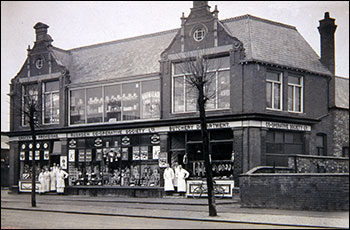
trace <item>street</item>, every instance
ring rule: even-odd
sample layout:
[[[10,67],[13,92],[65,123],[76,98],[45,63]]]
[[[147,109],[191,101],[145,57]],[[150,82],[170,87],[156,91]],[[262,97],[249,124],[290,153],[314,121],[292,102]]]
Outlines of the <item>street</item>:
[[[143,198],[121,197],[104,196],[99,197],[81,196],[37,195],[37,207],[32,208],[30,194],[8,194],[6,190],[1,190],[1,229],[12,229],[35,228],[39,229],[48,228],[85,229],[98,228],[133,229],[131,228],[156,229],[270,229],[306,228],[339,227],[348,226],[348,212],[315,212],[284,210],[250,209],[240,208],[238,203],[228,199],[217,200],[218,217],[208,217],[207,199],[175,198]]]

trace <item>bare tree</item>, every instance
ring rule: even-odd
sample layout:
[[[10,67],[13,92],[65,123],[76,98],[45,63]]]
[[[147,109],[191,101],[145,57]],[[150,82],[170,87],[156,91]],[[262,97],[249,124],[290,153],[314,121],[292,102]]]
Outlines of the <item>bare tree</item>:
[[[22,93],[23,94],[22,98],[23,100],[21,105],[13,103],[16,110],[21,111],[21,115],[24,123],[29,125],[32,139],[33,148],[34,150],[36,146],[36,129],[38,126],[38,117],[42,110],[40,100],[39,101],[40,83],[35,85],[27,85],[23,87],[24,89]],[[32,153],[32,182],[31,199],[31,203],[32,207],[36,207],[36,169],[35,154],[35,150]]]
[[[185,82],[190,86],[190,90],[195,90],[197,97],[197,106],[198,106],[201,130],[203,153],[204,160],[205,164],[206,178],[207,182],[208,196],[209,216],[217,216],[213,178],[211,160],[211,156],[209,150],[209,137],[207,128],[206,111],[206,107],[211,99],[215,99],[217,92],[217,87],[212,87],[216,78],[216,70],[220,69],[221,64],[219,60],[215,62],[216,59],[209,59],[205,54],[200,52],[196,52],[195,55],[190,55],[182,59],[178,66],[181,72],[185,74]],[[224,86],[228,88],[228,85]]]

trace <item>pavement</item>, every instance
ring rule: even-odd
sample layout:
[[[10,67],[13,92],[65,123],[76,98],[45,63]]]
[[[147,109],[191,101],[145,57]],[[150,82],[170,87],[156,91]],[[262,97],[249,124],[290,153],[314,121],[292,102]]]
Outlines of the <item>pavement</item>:
[[[323,228],[342,228],[349,229],[349,211],[325,212],[272,209],[250,208],[240,208],[239,201],[227,198],[223,199],[216,199],[218,215],[212,218],[208,214],[207,199],[197,199],[181,197],[145,198],[122,197],[108,196],[99,196],[63,195],[37,195],[37,207],[31,207],[30,199],[31,193],[9,194],[7,189],[1,189],[1,209],[55,212],[118,216],[139,217],[169,219],[188,220],[241,223],[264,224],[271,225],[272,229],[274,225],[283,226],[308,227]]]

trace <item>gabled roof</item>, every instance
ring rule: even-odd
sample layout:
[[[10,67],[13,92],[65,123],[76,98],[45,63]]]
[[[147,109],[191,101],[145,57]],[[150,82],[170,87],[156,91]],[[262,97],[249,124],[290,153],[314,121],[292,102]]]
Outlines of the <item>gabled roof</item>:
[[[66,66],[70,72],[71,78],[71,83],[75,84],[116,79],[120,78],[151,74],[160,72],[160,67],[159,62],[161,53],[167,48],[180,28],[171,30],[130,38],[73,49],[67,51],[54,47],[52,49],[53,54],[57,58],[59,65]],[[295,27],[249,15],[245,15],[220,21],[229,33],[243,42],[246,54],[245,61],[255,61],[303,70],[314,73],[325,75],[331,75],[328,69],[320,62],[319,57],[306,41],[298,32]]]
[[[345,78],[336,76],[335,79],[335,106],[339,108],[342,108],[349,109],[349,78]]]
[[[298,69],[320,74],[331,75],[330,71],[322,65],[317,54],[299,33],[295,27],[288,25],[263,19],[249,15],[240,16],[228,19],[222,21],[231,33],[231,35],[237,38],[243,42],[246,53],[246,60],[249,61],[253,60],[288,67],[292,67]]]

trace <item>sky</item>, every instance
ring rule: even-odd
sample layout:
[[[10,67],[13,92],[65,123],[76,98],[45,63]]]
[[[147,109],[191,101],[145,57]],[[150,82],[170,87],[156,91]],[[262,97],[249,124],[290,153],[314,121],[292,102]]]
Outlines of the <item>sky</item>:
[[[188,17],[193,1],[88,1],[1,1],[1,131],[9,131],[9,82],[17,74],[24,63],[27,56],[27,46],[33,47],[35,39],[35,32],[33,27],[38,21],[49,25],[48,33],[54,40],[52,45],[62,49],[69,49],[142,35],[173,29],[180,28],[182,12]],[[343,1],[208,1],[212,11],[217,4],[220,20],[247,14],[290,25],[295,26],[298,31],[311,46],[318,55],[320,55],[320,36],[318,31],[319,21],[324,18],[324,13],[329,12],[331,18],[335,18],[338,26],[335,35],[336,76],[349,77],[349,1]]]

